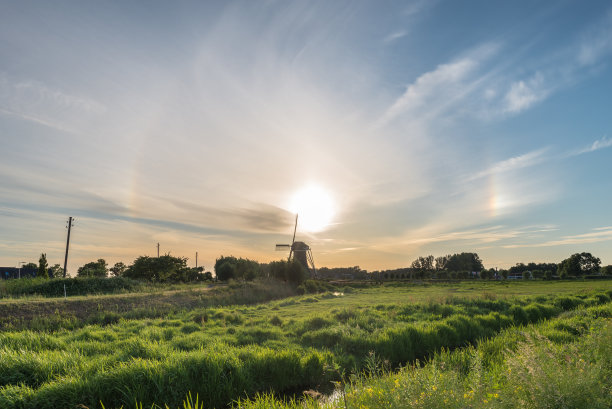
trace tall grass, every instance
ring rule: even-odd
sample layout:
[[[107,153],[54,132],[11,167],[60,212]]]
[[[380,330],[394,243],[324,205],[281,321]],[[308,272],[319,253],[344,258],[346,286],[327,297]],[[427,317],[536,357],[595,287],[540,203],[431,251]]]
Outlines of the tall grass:
[[[550,319],[563,314],[567,319],[550,321],[547,334],[556,342],[564,342],[588,331],[592,320],[609,317],[609,293],[600,292],[571,297],[569,302],[553,296],[542,296],[501,299],[465,297],[454,297],[435,302],[397,302],[366,307],[360,303],[370,295],[357,289],[353,294],[342,296],[326,293],[255,305],[213,306],[209,300],[202,300],[198,308],[184,311],[178,310],[163,317],[145,316],[127,320],[125,316],[81,328],[57,328],[53,334],[43,331],[0,332],[0,408],[39,408],[72,407],[81,403],[93,409],[100,406],[100,400],[108,408],[133,407],[135,400],[146,406],[154,404],[179,407],[190,390],[208,408],[223,407],[233,401],[261,394],[295,393],[308,388],[323,389],[347,373],[372,372],[372,350],[385,367],[391,369],[444,355],[440,351],[465,347],[486,339],[492,340],[479,343],[477,358],[483,372],[494,366],[513,340],[519,340],[522,329],[510,330],[535,323],[544,326]],[[254,285],[235,284],[217,292],[218,299],[227,302],[263,299],[277,296],[287,290],[280,288],[271,292]],[[457,370],[457,375],[473,373],[474,358],[468,353],[456,353],[444,362]],[[506,328],[505,339],[494,336]],[[571,310],[572,305],[589,310]]]
[[[82,277],[80,278],[60,278],[54,279],[34,278],[30,278],[6,280],[0,280],[0,298],[7,297],[15,297],[36,295],[46,297],[57,297],[83,295],[120,293],[141,291],[150,286],[140,281],[122,277],[105,278],[95,277]]]
[[[445,350],[438,353],[425,365],[410,365],[396,372],[364,372],[361,376],[353,377],[345,387],[328,397],[317,400],[306,397],[304,401],[278,399],[270,394],[236,402],[234,408],[247,409],[273,408],[282,409],[315,408],[327,409],[336,408],[384,409],[403,408],[523,408],[543,409],[554,408],[611,408],[612,401],[612,306],[608,304],[568,314],[548,322],[526,327],[508,329],[492,339],[480,342],[477,346],[453,351]],[[566,333],[559,338],[559,332]]]

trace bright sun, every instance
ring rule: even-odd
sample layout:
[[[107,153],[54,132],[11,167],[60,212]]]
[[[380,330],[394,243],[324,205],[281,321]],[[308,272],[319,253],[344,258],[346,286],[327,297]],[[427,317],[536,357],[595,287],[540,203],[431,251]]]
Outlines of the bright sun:
[[[290,211],[298,214],[298,228],[303,231],[314,232],[318,232],[323,230],[329,226],[335,214],[335,204],[330,194],[324,189],[316,185],[310,185],[295,192],[291,199],[289,206]]]

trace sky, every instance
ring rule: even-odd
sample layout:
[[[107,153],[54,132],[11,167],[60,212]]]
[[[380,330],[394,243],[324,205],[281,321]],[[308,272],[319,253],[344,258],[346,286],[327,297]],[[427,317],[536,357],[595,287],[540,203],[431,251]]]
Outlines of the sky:
[[[63,264],[68,217],[73,216],[68,274],[87,262],[103,258],[111,265],[158,252],[187,258],[211,271],[215,258],[231,255],[267,262],[285,257],[274,244],[291,242],[296,198],[316,209],[313,217],[326,219],[315,230],[298,222],[297,237],[311,246],[316,266],[359,266],[370,271],[408,266],[417,256],[477,252],[487,267],[507,268],[519,262],[558,262],[577,252],[589,252],[612,265],[612,5],[607,1],[348,1],[91,1],[1,1],[0,7],[0,266],[17,266],[21,261],[34,262],[45,252],[50,264]]]

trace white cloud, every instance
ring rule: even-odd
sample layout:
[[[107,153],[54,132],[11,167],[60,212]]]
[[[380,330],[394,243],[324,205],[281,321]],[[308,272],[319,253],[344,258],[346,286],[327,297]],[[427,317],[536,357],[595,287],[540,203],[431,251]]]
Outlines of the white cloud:
[[[12,116],[66,132],[74,133],[78,131],[77,123],[84,123],[90,124],[86,119],[98,117],[107,111],[107,106],[91,98],[71,94],[59,89],[47,86],[39,81],[29,80],[16,80],[0,72],[0,113]]]
[[[407,31],[403,30],[401,30],[399,31],[393,32],[383,39],[383,42],[388,43],[392,42],[407,35]]]
[[[440,65],[434,70],[421,75],[414,83],[408,86],[406,90],[387,110],[382,117],[381,122],[386,123],[390,121],[399,115],[415,111],[433,99],[438,98],[446,94],[447,97],[452,97],[450,90],[451,86],[455,85],[468,76],[477,66],[477,62],[470,58],[464,58],[454,62]]]
[[[593,152],[598,150],[603,149],[610,147],[612,147],[612,139],[605,136],[604,136],[600,139],[595,141],[590,145],[589,146],[577,151],[570,155],[571,156],[587,153]]]
[[[551,247],[565,245],[573,245],[608,241],[612,240],[612,227],[608,226],[609,227],[593,228],[593,232],[575,235],[562,236],[559,240],[552,240],[540,243],[526,244],[515,244],[502,246],[505,248],[514,248],[537,247]]]
[[[545,99],[550,92],[544,88],[543,76],[538,73],[527,81],[518,81],[513,83],[504,98],[505,104],[505,112],[516,113],[526,110],[533,105]]]
[[[536,165],[546,160],[544,154],[549,148],[544,148],[533,151],[498,162],[489,168],[468,179],[473,180],[488,176],[492,174],[496,174],[520,169]]]

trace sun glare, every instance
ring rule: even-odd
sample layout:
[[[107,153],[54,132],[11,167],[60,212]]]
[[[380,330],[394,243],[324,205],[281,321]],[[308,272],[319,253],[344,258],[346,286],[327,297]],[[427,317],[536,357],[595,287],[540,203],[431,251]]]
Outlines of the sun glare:
[[[303,188],[294,193],[289,204],[289,210],[294,213],[298,213],[298,229],[303,231],[314,232],[318,232],[327,228],[330,224],[335,214],[335,204],[330,194],[324,189],[316,185],[312,185]]]

